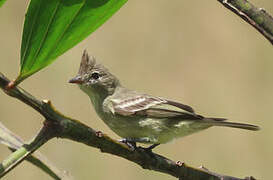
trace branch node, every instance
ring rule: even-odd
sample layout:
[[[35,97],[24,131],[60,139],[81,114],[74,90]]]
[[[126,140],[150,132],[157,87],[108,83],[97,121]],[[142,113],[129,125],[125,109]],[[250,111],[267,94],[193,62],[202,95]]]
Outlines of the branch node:
[[[252,176],[248,177],[246,177],[245,180],[257,180]]]
[[[54,137],[58,138],[60,133],[61,132],[63,128],[61,124],[60,125],[59,121],[48,119],[47,119],[43,122],[44,128],[44,129],[49,130],[51,132],[52,136],[53,137]]]
[[[96,130],[95,135],[100,138],[103,137],[103,133],[101,131],[97,131]]]
[[[45,104],[51,105],[51,101],[49,100],[44,99],[44,100],[41,101]]]
[[[4,88],[7,90],[8,90],[12,89],[16,86],[15,81],[10,81],[6,87]]]
[[[175,164],[180,167],[185,166],[185,163],[180,161],[176,161],[176,163]]]
[[[202,165],[199,167],[199,168],[206,171],[209,171],[207,168]]]

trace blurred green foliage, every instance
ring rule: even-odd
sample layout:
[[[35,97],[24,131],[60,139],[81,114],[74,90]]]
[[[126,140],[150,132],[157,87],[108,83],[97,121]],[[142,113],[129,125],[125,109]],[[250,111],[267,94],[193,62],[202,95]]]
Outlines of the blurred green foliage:
[[[5,0],[0,0],[0,7],[7,1]]]

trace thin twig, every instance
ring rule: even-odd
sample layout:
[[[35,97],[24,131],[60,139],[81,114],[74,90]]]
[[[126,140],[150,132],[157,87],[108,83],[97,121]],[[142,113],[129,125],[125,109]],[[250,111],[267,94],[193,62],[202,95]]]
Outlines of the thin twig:
[[[51,162],[41,153],[39,151],[35,151],[32,155],[29,156],[25,159],[42,170],[56,180],[64,179],[67,180],[72,180],[73,176],[68,172],[63,170],[61,170],[58,168]],[[0,143],[5,145],[13,152],[15,151],[25,144],[23,140],[16,134],[12,132],[7,128],[0,122]]]
[[[30,155],[36,150],[40,147],[50,139],[54,137],[54,135],[49,127],[45,126],[43,126],[43,127],[39,132],[38,134],[30,144],[25,144],[8,156],[0,165],[0,178],[7,174],[9,171],[13,169]]]
[[[258,8],[253,5],[253,4],[246,0],[216,0],[219,2],[227,8],[236,14],[252,26],[257,30],[273,45],[273,19],[271,15],[262,8]]]

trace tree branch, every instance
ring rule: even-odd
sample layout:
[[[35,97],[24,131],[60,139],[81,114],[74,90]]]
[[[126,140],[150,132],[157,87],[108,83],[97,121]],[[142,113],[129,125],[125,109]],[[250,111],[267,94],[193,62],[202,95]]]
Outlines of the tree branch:
[[[124,144],[112,139],[106,135],[89,127],[78,121],[65,116],[58,112],[54,108],[48,100],[39,101],[31,95],[19,87],[15,87],[11,89],[6,88],[10,81],[0,73],[0,86],[7,94],[20,100],[33,108],[42,114],[45,118],[44,129],[50,129],[51,133],[50,137],[57,137],[64,138],[83,143],[89,146],[99,148],[103,152],[115,155],[124,158],[141,166],[142,168],[162,172],[184,180],[202,180],[206,179],[217,180],[243,180],[238,178],[222,175],[208,171],[207,169],[202,167],[197,169],[189,166],[179,161],[175,162],[165,157],[139,147],[135,150],[132,150]],[[246,177],[245,180],[254,180],[254,177]]]
[[[219,2],[227,8],[236,14],[252,26],[257,30],[273,45],[273,19],[271,15],[264,10],[265,9],[255,7],[255,6],[246,0],[216,0]]]

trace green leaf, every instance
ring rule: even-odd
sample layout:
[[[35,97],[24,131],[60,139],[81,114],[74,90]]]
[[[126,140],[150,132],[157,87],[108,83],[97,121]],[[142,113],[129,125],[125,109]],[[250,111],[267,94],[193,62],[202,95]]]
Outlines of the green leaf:
[[[51,63],[59,56],[74,46],[85,38],[99,27],[117,11],[128,0],[52,0],[48,1],[42,0],[31,0],[25,19],[21,49],[21,68],[20,73],[15,83],[18,83]]]
[[[0,0],[0,7],[7,1],[5,0]]]

